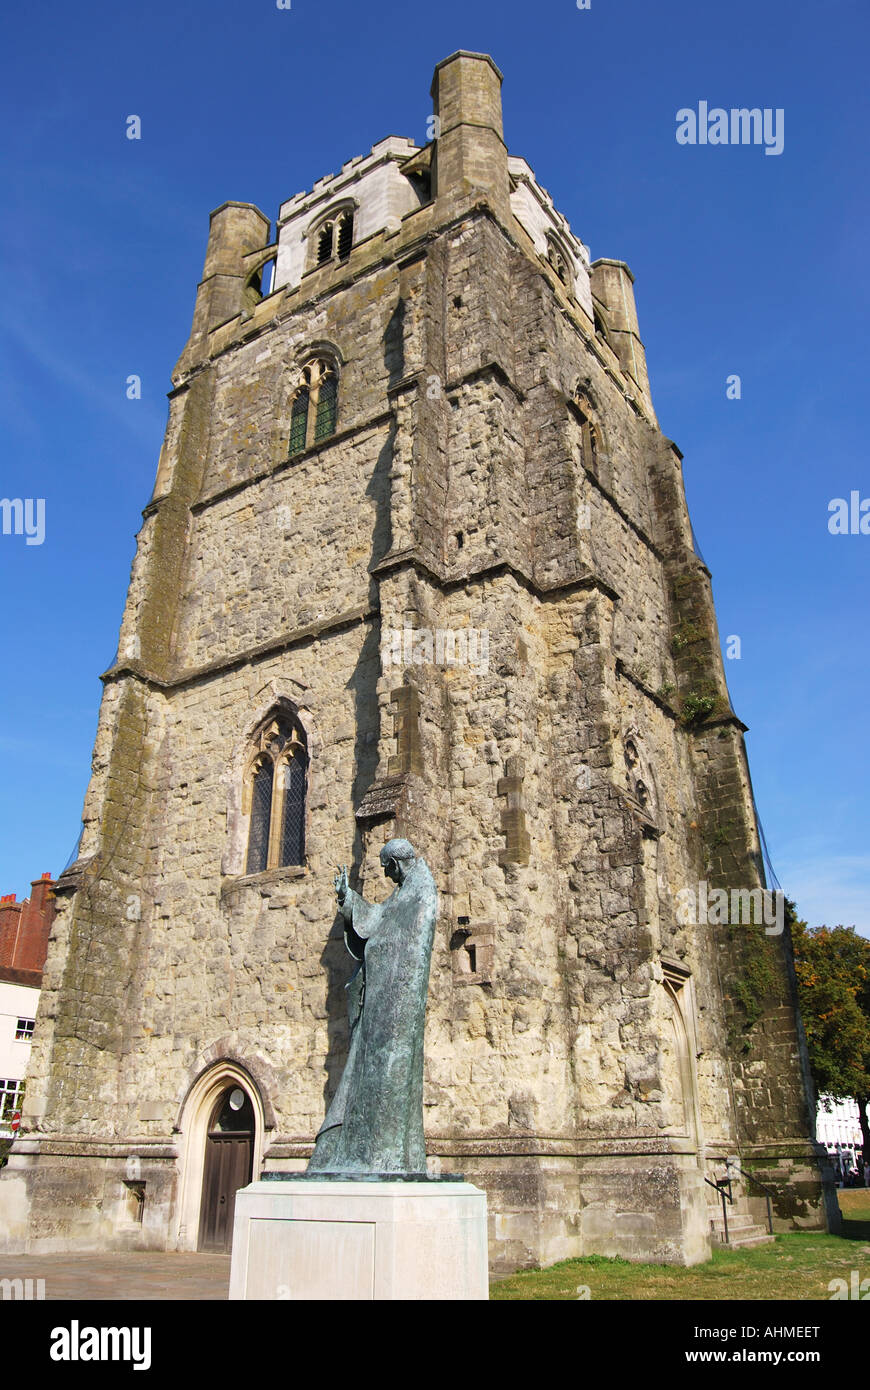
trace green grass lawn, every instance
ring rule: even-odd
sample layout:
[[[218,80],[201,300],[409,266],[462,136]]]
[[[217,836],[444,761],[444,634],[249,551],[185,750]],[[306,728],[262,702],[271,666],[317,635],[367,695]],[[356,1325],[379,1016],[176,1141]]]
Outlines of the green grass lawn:
[[[842,1189],[838,1193],[840,1207],[844,1220],[849,1221],[870,1222],[870,1188]]]
[[[657,1300],[830,1300],[829,1282],[837,1277],[849,1281],[851,1271],[858,1269],[860,1278],[870,1278],[870,1189],[840,1192],[844,1225],[841,1237],[818,1233],[790,1233],[777,1236],[774,1244],[747,1250],[716,1249],[710,1262],[689,1268],[666,1265],[637,1264],[620,1259],[592,1256],[565,1261],[541,1270],[521,1272],[491,1285],[491,1300],[576,1300],[580,1297],[596,1300],[638,1301]]]

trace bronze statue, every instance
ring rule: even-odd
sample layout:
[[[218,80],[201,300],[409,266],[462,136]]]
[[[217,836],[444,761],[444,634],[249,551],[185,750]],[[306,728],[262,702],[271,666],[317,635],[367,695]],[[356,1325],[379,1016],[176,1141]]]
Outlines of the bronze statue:
[[[318,1136],[307,1172],[333,1175],[426,1177],[422,1108],[424,1025],[431,953],[437,909],[437,889],[428,866],[406,839],[392,839],[379,852],[386,876],[398,885],[383,905],[370,904],[349,887],[346,866],[334,878],[339,909],[345,920],[345,945],[359,965],[347,985],[351,1035],[347,1061],[338,1087]]]

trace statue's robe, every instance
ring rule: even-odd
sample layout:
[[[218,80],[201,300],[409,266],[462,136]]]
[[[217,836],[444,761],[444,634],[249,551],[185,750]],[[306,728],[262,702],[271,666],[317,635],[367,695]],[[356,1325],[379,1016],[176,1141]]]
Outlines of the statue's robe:
[[[437,909],[437,892],[429,867],[418,858],[389,898],[382,905],[370,905],[350,889],[340,909],[346,920],[345,945],[360,965],[347,985],[351,1029],[349,1053],[342,1077],[318,1136],[308,1172],[425,1175],[426,1165],[422,1109],[424,1027],[431,953]]]

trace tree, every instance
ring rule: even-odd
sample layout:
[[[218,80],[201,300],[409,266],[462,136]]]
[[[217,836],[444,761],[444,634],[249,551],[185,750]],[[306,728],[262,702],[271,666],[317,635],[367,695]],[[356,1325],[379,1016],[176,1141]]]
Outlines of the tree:
[[[854,1098],[858,1106],[865,1164],[870,1162],[870,1122],[867,1117],[870,1100],[870,941],[857,933],[854,927],[814,928],[797,919],[794,904],[788,902],[787,913],[794,951],[799,1003],[807,1038],[811,1070],[818,1091],[839,1098]]]

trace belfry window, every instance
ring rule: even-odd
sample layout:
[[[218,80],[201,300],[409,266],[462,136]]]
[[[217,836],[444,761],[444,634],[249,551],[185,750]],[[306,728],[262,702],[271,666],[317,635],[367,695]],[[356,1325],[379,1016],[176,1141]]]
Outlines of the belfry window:
[[[335,433],[337,418],[338,379],[335,367],[327,360],[317,359],[305,365],[291,407],[288,454],[292,456]]]
[[[572,274],[567,256],[557,241],[551,235],[548,239],[547,259],[559,278],[567,286],[571,286]]]
[[[268,719],[255,739],[245,787],[244,809],[250,816],[246,873],[253,874],[274,868],[304,864],[308,755],[304,730],[292,716],[283,713]]]
[[[317,262],[319,265],[327,262],[332,259],[333,249],[334,225],[332,222],[326,224],[321,228],[318,239],[317,248]]]
[[[340,260],[349,256],[353,242],[353,226],[354,222],[353,213],[349,212],[340,218],[338,224],[338,232],[337,253]]]
[[[353,245],[354,215],[353,209],[348,209],[323,222],[316,234],[314,262],[318,267],[334,260],[344,260],[349,256]]]

